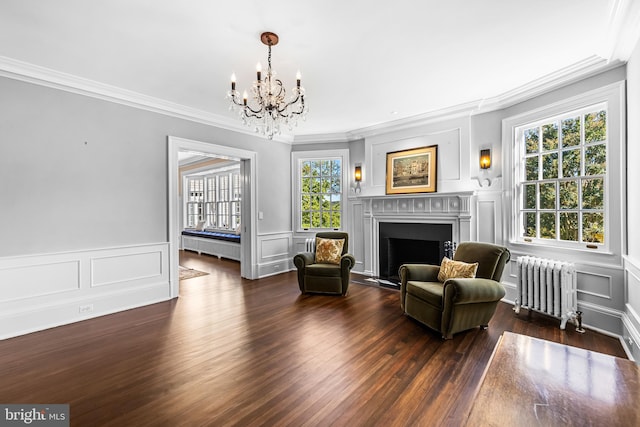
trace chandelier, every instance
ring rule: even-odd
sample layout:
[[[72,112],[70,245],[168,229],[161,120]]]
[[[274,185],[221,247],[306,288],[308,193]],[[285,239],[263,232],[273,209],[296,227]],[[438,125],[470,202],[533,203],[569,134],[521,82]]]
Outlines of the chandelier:
[[[231,77],[231,90],[226,97],[231,100],[230,109],[238,112],[243,124],[253,128],[255,132],[264,135],[270,140],[276,135],[281,134],[281,125],[287,126],[290,131],[296,126],[299,117],[305,120],[308,109],[305,105],[304,94],[304,89],[301,85],[301,76],[299,70],[296,75],[296,87],[292,88],[291,97],[287,100],[286,90],[281,80],[276,77],[276,72],[272,70],[271,59],[271,48],[278,43],[279,39],[277,35],[271,32],[265,32],[261,34],[261,42],[268,46],[268,66],[266,74],[263,79],[261,63],[257,63],[257,78],[251,88],[253,102],[249,102],[247,91],[245,90],[240,101],[239,93],[236,89],[236,79],[233,73]]]

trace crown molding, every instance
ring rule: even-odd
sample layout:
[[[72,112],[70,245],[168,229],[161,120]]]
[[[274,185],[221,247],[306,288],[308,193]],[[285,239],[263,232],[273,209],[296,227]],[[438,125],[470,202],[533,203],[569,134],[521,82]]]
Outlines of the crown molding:
[[[608,25],[608,31],[604,41],[603,56],[611,61],[618,61],[627,62],[640,38],[640,3],[636,0],[614,0],[610,11]]]
[[[334,132],[336,133],[314,134],[309,134],[297,135],[294,137],[293,144],[296,145],[300,145],[320,143],[338,143],[351,142],[360,139],[351,135],[351,132]]]
[[[478,107],[471,114],[479,114],[506,108],[552,91],[587,78],[621,66],[623,63],[619,61],[609,61],[603,58],[597,56],[593,56],[541,77],[526,84],[494,97],[485,99],[478,103]]]
[[[472,111],[477,108],[479,101],[474,101],[469,103],[461,104],[446,108],[387,122],[384,122],[354,130],[340,133],[297,135],[294,139],[294,144],[328,143],[333,142],[350,142],[381,134],[399,131],[429,124],[462,117],[470,116]]]
[[[7,57],[0,55],[0,76],[81,95],[99,99],[194,122],[248,135],[256,136],[256,134],[235,120],[202,110],[110,85]],[[293,142],[293,137],[281,135],[273,139],[282,142],[289,143]]]
[[[497,96],[474,101],[405,118],[377,124],[349,131],[323,134],[281,135],[274,137],[274,141],[290,144],[302,144],[344,142],[351,142],[376,135],[400,131],[452,119],[490,112],[508,107],[556,89],[625,64],[620,60],[608,60],[598,56],[593,56],[576,63]],[[240,133],[255,136],[257,135],[235,120],[202,110],[190,107],[65,73],[6,57],[0,55],[0,76],[100,99]],[[616,11],[629,11],[631,1],[625,0],[618,0]],[[619,31],[615,38],[630,37],[629,31],[623,32]],[[640,12],[632,19],[640,19]],[[640,11],[640,6],[633,9]],[[633,32],[640,34],[640,29]]]
[[[541,77],[526,84],[496,96],[466,103],[405,118],[358,129],[349,132],[317,135],[299,135],[294,138],[294,144],[324,143],[335,142],[349,142],[381,134],[395,132],[439,122],[486,113],[506,108],[584,79],[618,67],[625,64],[618,60],[608,60],[597,56],[593,56]]]

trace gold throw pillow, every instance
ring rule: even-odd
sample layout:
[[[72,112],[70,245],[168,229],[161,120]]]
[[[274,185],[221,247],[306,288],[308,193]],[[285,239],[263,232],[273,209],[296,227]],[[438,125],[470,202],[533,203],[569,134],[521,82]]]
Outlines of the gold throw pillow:
[[[478,266],[477,262],[472,264],[459,261],[451,260],[445,256],[442,261],[438,275],[438,279],[440,282],[444,282],[449,279],[454,278],[475,278]]]
[[[342,251],[344,245],[345,239],[327,239],[316,237],[316,249],[315,262],[319,263],[340,264]]]

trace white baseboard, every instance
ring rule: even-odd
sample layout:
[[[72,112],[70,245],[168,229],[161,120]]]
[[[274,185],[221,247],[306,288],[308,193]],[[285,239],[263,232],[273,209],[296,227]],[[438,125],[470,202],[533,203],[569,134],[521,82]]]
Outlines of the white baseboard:
[[[160,243],[73,252],[0,258],[0,339],[4,339],[158,302],[170,299],[168,243]]]

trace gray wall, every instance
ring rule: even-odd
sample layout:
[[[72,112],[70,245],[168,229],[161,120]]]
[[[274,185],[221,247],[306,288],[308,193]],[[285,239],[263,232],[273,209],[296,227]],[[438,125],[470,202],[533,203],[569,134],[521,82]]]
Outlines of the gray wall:
[[[636,220],[638,211],[640,213],[640,193],[635,185],[640,181],[640,168],[637,167],[637,162],[640,158],[640,42],[636,46],[633,54],[627,65],[627,116],[628,120],[627,123],[627,158],[629,167],[627,169],[628,182],[630,183],[628,190],[628,210],[629,214],[628,229],[628,251],[629,257],[633,260],[636,265],[640,265],[640,221]],[[634,307],[640,314],[640,301]]]
[[[640,180],[640,168],[636,165],[640,157],[640,43],[638,43],[627,65],[627,184],[627,240],[628,256],[625,261],[625,270],[627,282],[627,305],[625,309],[626,318],[625,329],[625,336],[627,344],[631,347],[636,360],[640,361],[640,349],[638,345],[640,341],[640,223],[637,219],[640,208],[640,192],[637,187]]]
[[[257,152],[258,210],[264,213],[264,219],[258,222],[258,233],[291,231],[290,145],[221,129],[68,92],[0,77],[0,204],[0,256],[27,255],[167,241],[167,207],[169,203],[167,193],[167,135],[240,148]]]

